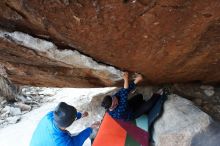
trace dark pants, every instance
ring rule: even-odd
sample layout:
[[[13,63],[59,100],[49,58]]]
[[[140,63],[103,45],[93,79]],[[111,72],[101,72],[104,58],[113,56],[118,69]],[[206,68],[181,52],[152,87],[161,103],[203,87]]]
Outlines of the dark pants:
[[[129,108],[133,111],[134,117],[135,120],[137,118],[144,114],[148,114],[148,113],[155,104],[160,97],[162,95],[157,94],[153,94],[151,98],[147,101],[143,100],[143,96],[142,94],[138,94],[134,96],[130,99],[128,101]]]

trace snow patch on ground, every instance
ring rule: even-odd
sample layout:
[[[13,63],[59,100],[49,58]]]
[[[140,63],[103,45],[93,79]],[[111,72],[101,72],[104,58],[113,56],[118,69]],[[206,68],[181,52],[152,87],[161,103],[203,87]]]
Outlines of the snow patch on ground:
[[[1,129],[0,130],[0,146],[28,146],[31,139],[33,133],[38,123],[44,115],[55,108],[58,103],[62,101],[74,106],[78,109],[78,111],[82,111],[88,110],[89,114],[89,116],[87,117],[74,122],[68,129],[71,133],[77,133],[89,126],[93,123],[98,120],[101,120],[104,113],[104,109],[102,109],[96,101],[97,100],[101,100],[101,98],[92,98],[97,95],[105,94],[112,91],[112,90],[116,88],[99,88],[87,89],[79,88],[81,89],[67,88],[62,88],[64,89],[56,90],[57,94],[54,96],[49,98],[51,98],[55,99],[51,101],[44,104],[39,108],[35,109],[28,113],[24,115],[22,115],[21,121],[16,124],[13,124]],[[88,138],[84,145],[86,146],[90,146],[91,144],[89,139]],[[50,89],[46,89],[46,93],[50,92]],[[94,102],[92,101],[95,100]]]

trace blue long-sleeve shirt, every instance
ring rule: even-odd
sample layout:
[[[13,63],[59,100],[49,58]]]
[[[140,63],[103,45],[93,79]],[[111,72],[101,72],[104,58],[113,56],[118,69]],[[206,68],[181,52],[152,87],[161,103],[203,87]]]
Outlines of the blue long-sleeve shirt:
[[[133,88],[134,90],[136,86],[134,82],[132,82],[128,85],[130,86],[126,89],[127,88],[122,88],[114,95],[113,96],[113,97],[117,97],[119,101],[118,104],[118,106],[112,111],[107,110],[107,111],[113,118],[117,119],[128,120],[132,119],[133,115],[131,110],[129,109],[128,102],[127,98],[131,90],[132,92]]]
[[[89,137],[92,132],[92,128],[87,128],[75,136],[71,136],[71,135],[68,131],[64,131],[58,128],[54,122],[53,112],[49,112],[46,116],[45,115],[39,123],[32,137],[32,139],[30,143],[30,146],[82,146],[85,140]],[[77,113],[77,119],[81,118],[82,114],[81,113]]]

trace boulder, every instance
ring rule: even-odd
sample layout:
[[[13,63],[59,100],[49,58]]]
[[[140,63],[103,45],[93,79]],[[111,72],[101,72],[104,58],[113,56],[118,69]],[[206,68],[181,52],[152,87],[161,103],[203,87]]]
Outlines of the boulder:
[[[91,87],[118,86],[121,79],[120,74],[122,70],[127,70],[131,72],[141,72],[145,77],[145,84],[155,84],[189,82],[220,83],[220,70],[219,66],[220,62],[220,0],[199,0],[193,1],[183,0],[179,1],[175,0],[126,0],[120,1],[116,0],[112,1],[106,0],[81,1],[67,0],[42,1],[36,0],[27,1],[23,0],[1,0],[0,3],[0,63],[4,70],[1,72],[15,83],[23,85],[65,87]]]
[[[173,86],[172,87],[172,92],[190,100],[194,102],[195,106],[196,105],[205,112],[209,114],[213,119],[219,121],[220,119],[220,89],[218,86],[202,85],[198,83],[189,83],[185,84],[176,84]]]
[[[210,97],[211,96],[213,96],[215,94],[214,87],[212,86],[203,85],[199,88],[203,89],[205,94]]]
[[[10,107],[10,115],[12,116],[16,116],[21,114],[21,109],[19,108],[14,107]]]
[[[15,116],[13,117],[9,117],[5,120],[9,123],[7,124],[14,124],[18,122],[21,118],[20,116]]]
[[[205,113],[195,106],[194,106],[192,102],[188,100],[174,94],[171,94],[168,98],[164,105],[164,112],[161,118],[155,123],[154,128],[154,133],[153,137],[155,141],[156,146],[201,146],[200,138],[201,139],[207,139],[211,138],[216,141],[212,142],[207,142],[209,146],[217,146],[215,144],[220,142],[219,138],[216,137],[218,132],[220,132],[220,128],[219,126],[215,126],[216,128],[214,131],[210,129],[214,129],[212,125],[215,125],[211,117]],[[201,144],[203,145],[205,146],[205,144]]]
[[[30,111],[31,110],[31,106],[23,103],[21,102],[17,102],[19,103],[15,103],[16,108],[17,107],[22,111]]]
[[[219,146],[220,141],[219,136],[220,138],[220,123],[218,122],[214,122],[210,124],[206,129],[206,131],[201,132],[195,135],[192,140],[191,145],[194,146]]]

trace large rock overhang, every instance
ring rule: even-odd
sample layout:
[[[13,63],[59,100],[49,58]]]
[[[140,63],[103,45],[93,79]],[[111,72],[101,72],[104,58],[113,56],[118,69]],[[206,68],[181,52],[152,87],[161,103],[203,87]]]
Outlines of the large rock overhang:
[[[185,0],[142,0],[130,1],[106,0],[82,1],[60,0],[50,1],[28,0],[20,0],[16,1],[10,0],[2,0],[0,3],[0,25],[3,29],[0,45],[1,51],[0,60],[5,67],[9,78],[17,84],[26,84],[38,86],[96,87],[107,86],[115,86],[120,79],[120,70],[125,70],[142,73],[145,77],[145,84],[158,84],[178,82],[189,82],[200,81],[204,83],[219,83],[220,77],[220,0],[214,0],[210,1],[206,0],[191,1]],[[48,52],[47,47],[40,50],[35,45],[35,49],[16,38],[11,37],[16,34],[51,43],[54,52],[59,53],[54,56]],[[86,65],[80,64],[70,56],[66,57],[76,63],[74,65],[61,60],[61,56],[67,52],[73,52],[69,54],[77,54],[85,56],[88,60],[88,62],[83,59]],[[102,67],[95,68],[92,64],[101,65]]]

